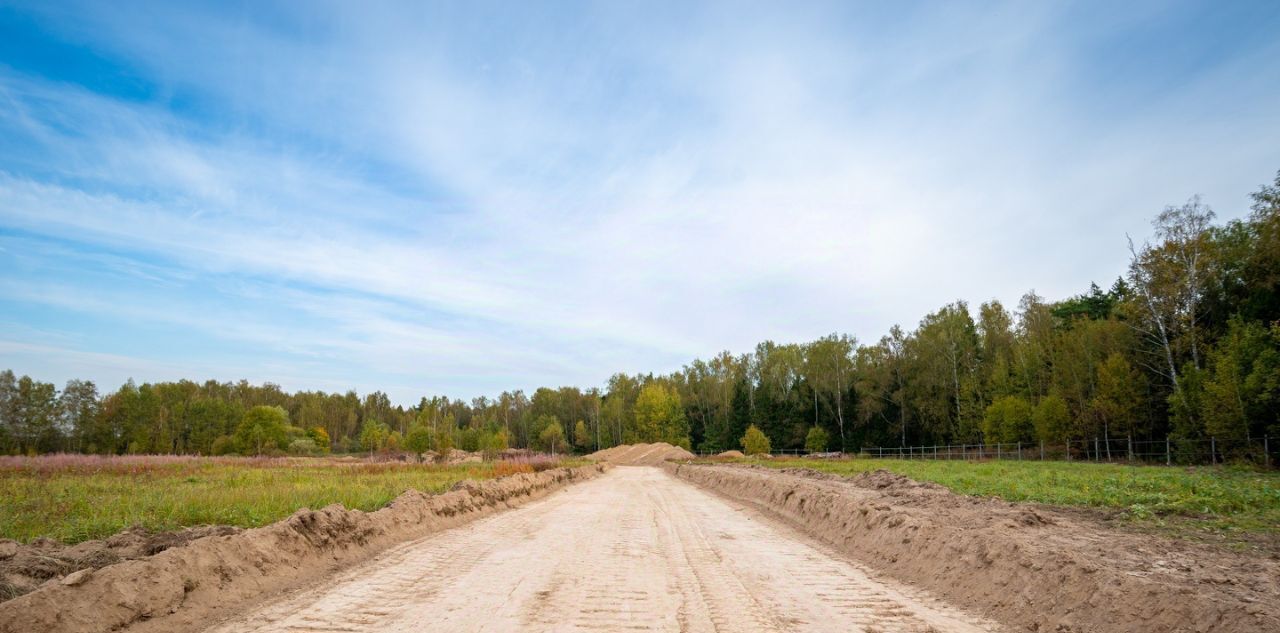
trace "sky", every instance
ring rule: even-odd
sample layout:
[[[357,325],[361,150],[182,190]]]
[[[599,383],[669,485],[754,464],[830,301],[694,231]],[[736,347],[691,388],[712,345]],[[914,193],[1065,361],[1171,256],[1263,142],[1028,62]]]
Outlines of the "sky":
[[[125,380],[268,380],[289,389],[383,391],[404,405],[430,393],[466,398],[540,386],[599,386],[615,372],[665,373],[724,350],[747,353],[760,341],[801,342],[839,331],[873,343],[896,323],[912,329],[925,314],[957,299],[1015,304],[1029,290],[1054,300],[1110,283],[1127,267],[1126,233],[1142,241],[1158,211],[1200,193],[1223,220],[1246,216],[1251,192],[1274,179],[1280,162],[1280,5],[1274,2],[519,2],[0,2],[0,366],[53,383],[85,377],[109,391]]]

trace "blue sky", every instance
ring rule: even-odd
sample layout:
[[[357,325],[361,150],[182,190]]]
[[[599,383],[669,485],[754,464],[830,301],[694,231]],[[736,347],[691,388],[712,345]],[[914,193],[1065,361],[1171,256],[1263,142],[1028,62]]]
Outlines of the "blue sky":
[[[927,312],[955,299],[1015,301],[1029,289],[1056,300],[1113,279],[1125,269],[1125,233],[1143,237],[1158,210],[1200,192],[1223,219],[1247,213],[1247,196],[1280,168],[1280,4],[1265,2],[1087,3],[507,3],[0,3],[0,366],[55,382],[81,376],[112,390],[127,378],[273,381],[291,389],[382,389],[404,404],[426,393],[465,397],[544,385],[600,385],[614,372],[666,372],[724,349],[743,353],[760,340],[804,341],[838,330],[872,342],[896,322],[911,327]]]

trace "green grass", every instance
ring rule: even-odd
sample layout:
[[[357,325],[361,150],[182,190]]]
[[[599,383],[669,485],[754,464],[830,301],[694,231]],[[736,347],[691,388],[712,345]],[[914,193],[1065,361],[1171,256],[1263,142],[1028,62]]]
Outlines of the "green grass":
[[[1221,532],[1241,532],[1280,537],[1280,473],[1230,467],[1183,467],[1137,466],[1072,462],[1000,461],[981,462],[877,459],[828,460],[812,459],[747,460],[774,468],[800,467],[849,476],[882,468],[917,480],[938,483],[958,493],[1067,506],[1086,506],[1119,510],[1137,522],[1178,528],[1198,528]]]
[[[410,487],[430,494],[443,491],[462,479],[495,477],[493,464],[436,465],[353,461],[316,458],[273,458],[119,457],[52,456],[41,458],[4,458],[0,463],[0,537],[27,542],[38,537],[50,537],[69,543],[105,537],[135,525],[158,531],[208,524],[254,527],[272,523],[303,507],[318,508],[334,503],[367,511],[379,509]]]

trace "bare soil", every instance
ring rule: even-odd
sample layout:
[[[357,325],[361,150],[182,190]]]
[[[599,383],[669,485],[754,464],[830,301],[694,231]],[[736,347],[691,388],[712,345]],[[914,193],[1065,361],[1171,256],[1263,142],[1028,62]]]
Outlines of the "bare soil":
[[[868,569],[834,555],[826,547],[751,508],[716,497],[657,468],[621,467],[524,507],[398,547],[372,561],[270,605],[215,626],[210,633],[333,631],[359,632],[671,631],[691,632],[950,631],[967,633],[999,629],[997,625],[943,604],[925,594],[876,577]]]
[[[483,481],[462,481],[446,494],[427,495],[411,490],[397,498],[390,506],[370,513],[346,509],[337,504],[318,510],[301,510],[284,520],[265,527],[197,538],[147,557],[76,572],[59,579],[53,576],[33,592],[0,604],[0,633],[56,632],[94,633],[127,629],[136,633],[197,631],[207,627],[210,621],[235,613],[274,594],[301,586],[367,559],[405,541],[420,538],[541,497],[561,487],[602,473],[604,465],[568,469],[562,468]]]
[[[0,543],[4,568],[28,578],[50,574],[36,591],[0,604],[0,633],[39,631],[79,633],[390,631],[761,631],[966,632],[1011,630],[1069,632],[1172,631],[1280,631],[1280,557],[1117,530],[1095,513],[969,497],[883,471],[847,478],[806,470],[678,463],[682,449],[663,444],[612,448],[603,461],[662,464],[660,468],[591,466],[461,483],[450,492],[432,497],[411,491],[376,513],[349,511],[337,506],[300,512],[269,527],[227,533],[154,535],[132,532],[70,548],[54,543]]]
[[[876,570],[1020,630],[1070,632],[1173,631],[1280,632],[1280,562],[1274,554],[1244,553],[1213,546],[1114,529],[1089,513],[957,495],[938,485],[921,483],[882,470],[849,478],[800,469],[777,470],[753,466],[668,465],[670,472],[731,500],[744,502],[783,520]]]
[[[25,594],[52,580],[59,580],[82,570],[95,570],[127,560],[145,558],[174,547],[181,547],[194,540],[206,537],[240,533],[240,528],[228,526],[203,526],[171,532],[152,532],[140,527],[131,528],[103,540],[89,540],[69,546],[52,539],[42,538],[25,545],[9,539],[0,539],[0,602]]]
[[[619,465],[659,465],[669,460],[687,460],[696,459],[695,455],[682,447],[674,446],[664,442],[621,445],[597,451],[586,456],[587,459]]]

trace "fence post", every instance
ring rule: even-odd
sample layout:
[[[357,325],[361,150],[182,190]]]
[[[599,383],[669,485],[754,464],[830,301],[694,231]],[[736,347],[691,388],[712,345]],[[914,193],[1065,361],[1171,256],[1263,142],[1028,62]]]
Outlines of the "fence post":
[[[1131,435],[1127,437],[1128,441],[1128,458],[1131,462],[1134,458],[1132,437]]]
[[[1171,467],[1171,444],[1169,436],[1166,436],[1166,465]]]
[[[1099,438],[1095,437],[1095,461],[1101,461],[1101,454],[1100,449]]]
[[[1017,461],[1021,461],[1022,457],[1021,450],[1021,442],[1017,442]]]
[[[1216,438],[1211,436],[1211,464],[1216,466]]]
[[[1269,436],[1264,435],[1264,466],[1268,468],[1270,467]]]
[[[1040,445],[1040,460],[1043,461],[1045,460],[1045,447],[1044,442],[1045,441],[1041,440]]]

